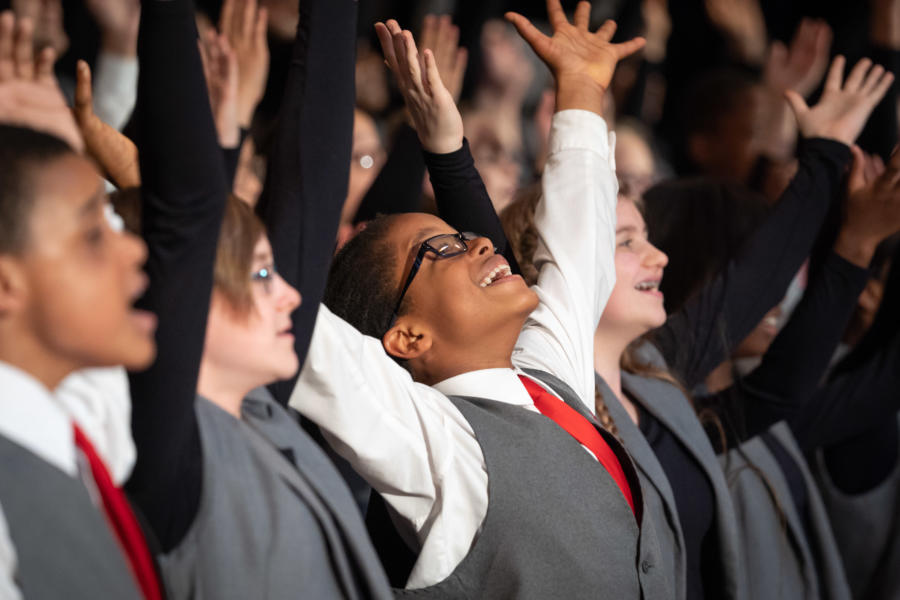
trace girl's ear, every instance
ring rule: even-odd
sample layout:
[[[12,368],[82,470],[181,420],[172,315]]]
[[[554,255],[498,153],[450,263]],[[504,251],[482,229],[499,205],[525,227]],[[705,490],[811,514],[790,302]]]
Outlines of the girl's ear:
[[[400,359],[409,360],[419,357],[431,348],[433,341],[433,337],[428,329],[417,324],[414,319],[399,317],[394,326],[386,332],[382,339],[383,346],[388,354]]]

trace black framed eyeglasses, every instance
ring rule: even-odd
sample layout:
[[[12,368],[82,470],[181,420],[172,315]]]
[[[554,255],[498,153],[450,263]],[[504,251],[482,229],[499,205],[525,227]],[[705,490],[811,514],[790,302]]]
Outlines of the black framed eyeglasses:
[[[437,235],[423,241],[417,253],[411,269],[403,287],[393,311],[391,321],[388,326],[388,330],[393,326],[404,298],[415,276],[420,268],[425,255],[430,252],[434,254],[436,259],[450,258],[468,252],[467,242],[475,239],[479,236],[470,232],[460,232],[462,233],[444,234]]]

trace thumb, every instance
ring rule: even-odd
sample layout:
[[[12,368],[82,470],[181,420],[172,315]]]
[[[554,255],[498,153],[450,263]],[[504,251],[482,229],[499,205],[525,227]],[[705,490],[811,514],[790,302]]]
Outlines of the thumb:
[[[784,95],[796,117],[799,121],[804,114],[810,110],[805,100],[801,94],[791,89],[789,89],[784,91]]]
[[[76,114],[81,118],[88,115],[93,112],[92,99],[92,79],[90,67],[84,60],[79,60],[76,69],[76,88],[74,98],[74,105],[76,110]]]

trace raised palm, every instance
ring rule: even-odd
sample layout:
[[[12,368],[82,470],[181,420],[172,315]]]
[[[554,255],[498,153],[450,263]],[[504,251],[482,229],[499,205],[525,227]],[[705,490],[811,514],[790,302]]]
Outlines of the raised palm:
[[[573,22],[569,22],[558,0],[547,0],[548,15],[553,31],[552,37],[540,32],[525,16],[512,12],[506,13],[505,18],[514,25],[520,34],[551,70],[558,81],[570,78],[586,78],[605,90],[611,81],[617,62],[642,48],[646,42],[642,37],[616,44],[610,42],[616,30],[616,22],[608,20],[595,32],[589,32],[590,3],[584,0],[577,5]]]

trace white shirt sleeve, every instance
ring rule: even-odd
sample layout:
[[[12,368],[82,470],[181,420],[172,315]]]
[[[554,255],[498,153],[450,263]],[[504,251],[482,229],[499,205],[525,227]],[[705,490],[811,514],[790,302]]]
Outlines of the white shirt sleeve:
[[[615,282],[614,265],[617,185],[614,160],[614,137],[608,133],[605,121],[596,113],[580,110],[565,110],[554,115],[551,128],[549,153],[542,181],[542,197],[536,208],[535,223],[539,236],[534,262],[539,274],[535,290],[540,298],[540,305],[530,316],[517,342],[514,359],[517,366],[544,370],[567,382],[593,412],[594,392],[593,335]]]
[[[387,356],[379,340],[365,336],[321,305],[304,368],[288,403],[320,426],[327,440],[384,498],[401,519],[400,534],[421,552],[407,587],[424,587],[447,577],[467,553],[488,509],[487,476],[481,449],[468,422],[447,397],[428,386],[415,383],[407,372]]]
[[[94,111],[101,120],[118,130],[125,125],[132,112],[136,102],[138,71],[138,62],[136,57],[127,57],[101,51],[96,63],[93,75],[93,89]]]
[[[17,567],[17,560],[15,550],[9,535],[6,520],[0,506],[0,597],[4,600],[21,600],[22,596],[20,591],[15,582],[15,575]]]

